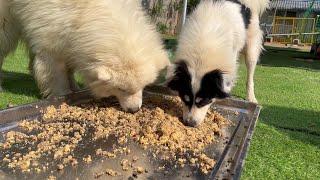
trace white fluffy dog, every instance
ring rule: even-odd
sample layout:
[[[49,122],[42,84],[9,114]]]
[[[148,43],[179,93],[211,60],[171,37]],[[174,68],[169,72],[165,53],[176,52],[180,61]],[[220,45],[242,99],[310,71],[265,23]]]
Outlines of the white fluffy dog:
[[[124,110],[133,112],[138,110],[141,106],[142,102],[142,91],[145,86],[155,81],[160,70],[166,67],[169,63],[166,52],[163,50],[161,40],[154,27],[148,20],[143,11],[139,1],[133,0],[16,0],[0,0],[9,2],[10,12],[17,21],[22,30],[21,33],[28,46],[35,55],[34,60],[34,74],[41,92],[45,95],[63,95],[70,92],[70,84],[67,72],[69,68],[81,73],[87,85],[96,97],[101,97],[116,96]],[[11,43],[16,44],[16,39],[0,40]],[[12,27],[13,31],[17,27]]]
[[[202,122],[211,104],[217,99],[228,97],[231,90],[234,85],[237,75],[239,53],[245,48],[246,59],[246,63],[248,71],[247,84],[247,99],[252,102],[257,102],[254,93],[254,71],[262,49],[262,43],[263,33],[259,26],[259,16],[268,6],[268,0],[221,0],[217,1],[207,0],[203,0],[189,17],[179,37],[179,43],[176,56],[175,65],[170,68],[167,76],[168,82],[168,87],[177,92],[184,103],[184,119],[185,123],[191,126],[197,126]]]
[[[2,83],[2,75],[1,71],[4,60],[4,59],[8,54],[12,52],[17,48],[18,42],[20,40],[22,40],[21,31],[21,27],[18,22],[17,20],[10,11],[9,0],[0,0],[0,93],[3,89],[1,85]],[[68,69],[68,76],[70,83],[70,89],[73,91],[79,90],[79,89],[74,79],[73,75],[73,71],[70,69]],[[33,61],[35,56],[30,50],[29,55],[30,62],[29,65],[29,69],[32,74],[33,74]],[[54,94],[54,92],[50,93],[51,94],[42,92],[44,96],[53,95],[63,95],[61,94]]]

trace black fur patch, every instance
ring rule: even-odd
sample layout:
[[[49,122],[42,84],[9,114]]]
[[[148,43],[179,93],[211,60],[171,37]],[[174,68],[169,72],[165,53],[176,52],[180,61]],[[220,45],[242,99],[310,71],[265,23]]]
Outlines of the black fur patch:
[[[248,29],[249,25],[250,25],[252,13],[250,9],[251,8],[249,8],[244,5],[238,0],[225,0],[228,1],[239,4],[241,7],[241,13],[245,26],[246,29]]]
[[[188,70],[187,64],[183,61],[181,61],[176,63],[177,68],[176,66],[175,74],[173,78],[167,85],[170,89],[178,92],[181,99],[190,109],[192,107],[194,98],[192,90],[191,81],[191,76]],[[186,95],[188,98],[190,99],[186,99]]]
[[[201,86],[199,91],[196,95],[196,99],[200,98],[200,101],[195,103],[199,108],[209,104],[210,103],[211,103],[213,98],[223,99],[229,96],[229,94],[225,93],[223,89],[223,82],[222,71],[218,70],[214,70],[204,75],[201,82]]]

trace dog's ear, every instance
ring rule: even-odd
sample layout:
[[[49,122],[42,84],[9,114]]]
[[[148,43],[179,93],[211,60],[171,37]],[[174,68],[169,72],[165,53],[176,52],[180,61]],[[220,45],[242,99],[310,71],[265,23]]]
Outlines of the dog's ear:
[[[93,71],[93,74],[92,74],[95,79],[99,81],[107,82],[111,80],[111,75],[108,69],[109,68],[107,68],[104,66],[98,66],[100,67],[96,67]]]
[[[214,70],[204,75],[204,76],[201,83],[201,88],[200,93],[201,91],[202,96],[206,97],[213,98],[223,99],[229,97],[230,95],[224,91],[223,78],[223,72],[219,70]]]
[[[220,99],[224,99],[225,98],[230,97],[230,94],[227,93],[222,90],[221,90],[217,92],[217,94],[216,98]]]
[[[182,91],[182,88],[188,88],[185,86],[190,85],[191,85],[191,78],[187,65],[184,61],[180,61],[180,62],[174,64],[169,67],[167,72],[166,85],[169,88],[174,91]]]

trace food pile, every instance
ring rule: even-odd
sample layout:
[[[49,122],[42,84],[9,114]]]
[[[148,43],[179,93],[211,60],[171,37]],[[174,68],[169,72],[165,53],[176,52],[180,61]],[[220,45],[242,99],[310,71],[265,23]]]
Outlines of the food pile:
[[[202,173],[208,174],[215,164],[215,160],[205,154],[205,148],[214,142],[214,135],[220,135],[221,129],[224,125],[228,125],[228,121],[216,112],[209,111],[205,121],[197,128],[188,127],[182,124],[179,120],[182,116],[181,100],[177,97],[162,97],[154,96],[149,98],[144,99],[144,105],[139,112],[132,114],[121,111],[118,105],[105,102],[94,102],[77,106],[70,106],[66,104],[62,104],[58,109],[52,106],[48,107],[41,120],[26,120],[19,124],[19,131],[11,131],[6,134],[6,138],[4,143],[0,144],[0,151],[6,152],[0,162],[15,171],[20,170],[23,172],[41,172],[46,171],[52,166],[52,159],[57,162],[56,169],[61,172],[66,166],[76,166],[81,162],[89,164],[93,162],[97,157],[108,159],[116,158],[119,154],[131,154],[128,144],[133,142],[139,144],[143,149],[150,150],[155,158],[165,161],[176,163],[177,167],[183,167],[187,165],[199,168]],[[98,141],[102,139],[107,139],[112,136],[118,140],[111,150],[96,148],[94,156],[88,155],[79,159],[74,156],[74,151],[80,148],[86,148],[80,146],[81,142],[87,137],[92,141]],[[145,167],[137,167],[133,164],[140,159],[135,156],[131,161],[124,159],[120,162],[123,171],[132,170],[136,175],[149,172]],[[107,168],[105,172],[98,172],[92,176],[98,178],[103,175],[114,176],[118,176],[122,173]],[[44,161],[39,160],[44,157],[51,160]]]

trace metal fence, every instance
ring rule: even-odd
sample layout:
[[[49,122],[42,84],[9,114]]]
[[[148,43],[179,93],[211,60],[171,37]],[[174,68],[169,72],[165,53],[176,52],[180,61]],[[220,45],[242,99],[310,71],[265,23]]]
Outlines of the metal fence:
[[[295,41],[301,44],[309,45],[313,43],[314,42],[316,38],[318,33],[316,31],[315,33],[316,19],[314,18],[305,18],[285,17],[275,17],[273,20],[272,26],[270,30],[272,32],[267,36],[272,38],[272,42],[274,42],[286,44],[291,44],[295,42]]]

